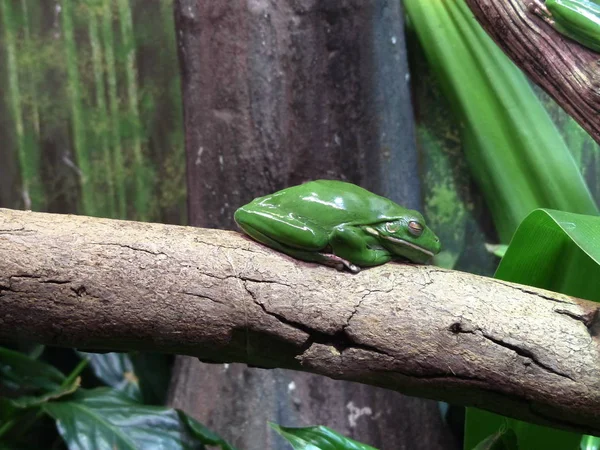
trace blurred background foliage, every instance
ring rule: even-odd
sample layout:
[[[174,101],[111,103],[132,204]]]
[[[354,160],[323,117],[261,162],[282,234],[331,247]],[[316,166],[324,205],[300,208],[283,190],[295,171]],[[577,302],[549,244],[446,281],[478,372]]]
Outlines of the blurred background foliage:
[[[0,0],[0,94],[0,206],[22,209],[185,224],[186,218],[185,162],[180,84],[173,16],[172,0],[64,0],[60,1]]]

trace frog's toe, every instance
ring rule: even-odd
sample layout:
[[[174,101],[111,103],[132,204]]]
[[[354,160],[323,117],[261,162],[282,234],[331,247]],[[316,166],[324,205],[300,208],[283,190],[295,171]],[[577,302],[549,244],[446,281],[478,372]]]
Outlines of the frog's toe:
[[[356,273],[360,272],[360,268],[357,265],[353,264],[349,261],[334,254],[326,253],[322,253],[320,254],[323,259],[322,263],[334,267],[338,270],[343,271],[345,268],[352,273]]]
[[[347,267],[350,272],[355,274],[360,272],[361,271],[360,267],[359,267],[355,265],[350,263]]]

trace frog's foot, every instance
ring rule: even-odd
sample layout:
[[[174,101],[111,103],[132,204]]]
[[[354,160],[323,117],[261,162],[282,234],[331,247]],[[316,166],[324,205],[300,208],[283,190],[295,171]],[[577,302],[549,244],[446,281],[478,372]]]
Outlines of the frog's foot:
[[[546,6],[543,0],[533,0],[533,2],[528,5],[528,10],[539,16],[543,19],[548,22],[552,25],[554,21],[551,19],[552,15]]]
[[[322,264],[332,266],[341,271],[345,268],[349,270],[350,272],[355,273],[359,273],[361,269],[357,266],[353,264],[349,261],[338,256],[334,254],[326,253],[319,253],[319,255],[323,257]]]

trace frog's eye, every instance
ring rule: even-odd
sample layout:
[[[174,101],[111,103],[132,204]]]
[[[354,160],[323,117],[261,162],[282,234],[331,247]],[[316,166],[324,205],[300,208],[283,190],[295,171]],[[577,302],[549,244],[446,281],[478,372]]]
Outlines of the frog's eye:
[[[386,231],[390,233],[394,233],[398,231],[400,228],[400,223],[398,222],[387,222],[385,225],[385,227]]]
[[[408,223],[408,228],[411,234],[417,237],[421,236],[423,232],[423,227],[419,222],[415,221],[412,221]]]

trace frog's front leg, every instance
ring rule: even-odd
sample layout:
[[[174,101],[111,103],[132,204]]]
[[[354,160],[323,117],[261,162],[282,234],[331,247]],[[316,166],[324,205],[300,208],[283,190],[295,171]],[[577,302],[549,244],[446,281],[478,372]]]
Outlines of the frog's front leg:
[[[390,261],[393,258],[389,251],[385,249],[371,236],[363,230],[360,226],[350,225],[340,225],[335,228],[330,240],[330,244],[334,254],[359,266],[366,267],[380,265]]]

